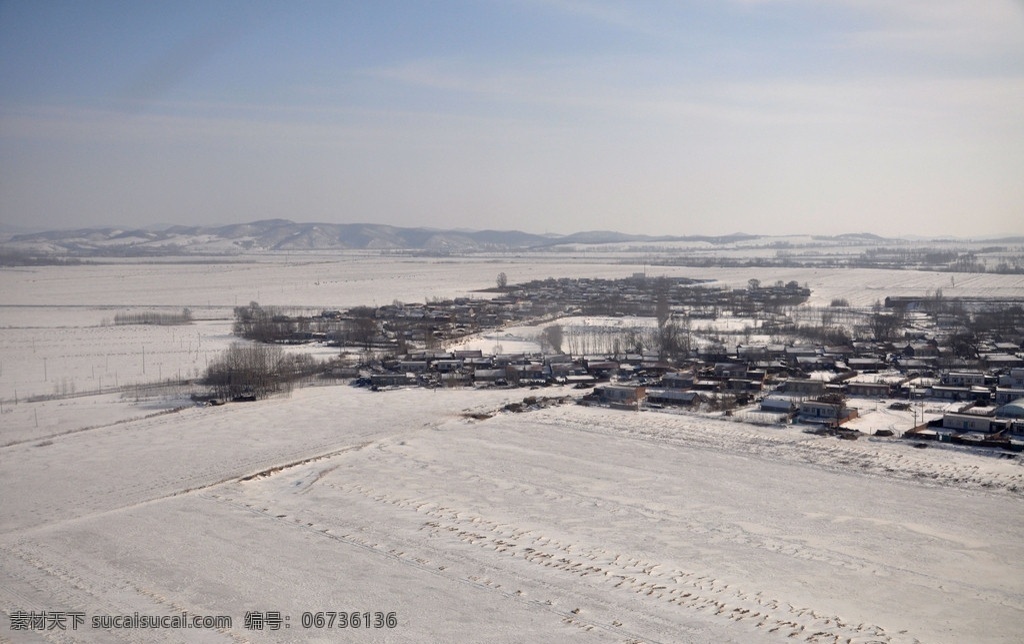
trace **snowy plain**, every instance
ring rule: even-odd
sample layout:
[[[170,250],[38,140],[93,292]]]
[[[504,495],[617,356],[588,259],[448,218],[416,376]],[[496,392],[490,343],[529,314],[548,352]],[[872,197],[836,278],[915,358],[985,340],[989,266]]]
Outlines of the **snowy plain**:
[[[460,295],[477,298],[504,271],[511,282],[566,276],[624,277],[644,269],[641,260],[620,264],[543,256],[441,260],[352,255],[267,258],[213,265],[174,263],[31,268],[0,272],[0,613],[0,640],[19,642],[231,641],[504,642],[1015,642],[1024,618],[1024,466],[997,453],[879,438],[848,441],[692,414],[614,412],[567,404],[514,415],[501,409],[527,395],[575,396],[575,390],[401,390],[375,393],[342,386],[310,387],[281,398],[221,407],[184,407],[176,392],[138,398],[107,388],[116,368],[119,383],[146,383],[204,368],[207,359],[230,343],[230,307],[253,300],[283,306],[332,308]],[[956,276],[912,272],[672,268],[661,274],[715,279],[740,287],[750,278],[807,282],[819,304],[837,296],[863,306],[887,295],[928,292],[1021,295],[1024,282],[1019,276]],[[11,631],[9,614],[14,611],[81,611],[88,615],[229,615],[234,625],[222,630],[157,630]],[[349,630],[302,628],[303,611],[396,611],[395,628]],[[101,326],[101,321],[122,310],[185,308],[192,307],[198,322],[184,327]],[[291,627],[274,631],[243,628],[246,611],[281,611]],[[906,417],[874,408],[894,425]],[[86,396],[100,375],[104,392]]]

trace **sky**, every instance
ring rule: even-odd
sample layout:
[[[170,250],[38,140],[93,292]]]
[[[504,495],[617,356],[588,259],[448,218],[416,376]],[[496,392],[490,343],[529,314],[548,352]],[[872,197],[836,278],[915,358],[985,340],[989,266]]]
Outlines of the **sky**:
[[[23,228],[224,224],[264,219],[565,233],[595,229],[650,234],[842,234],[991,236],[1024,232],[1024,0],[610,0],[202,1],[149,2],[0,0],[0,225]]]

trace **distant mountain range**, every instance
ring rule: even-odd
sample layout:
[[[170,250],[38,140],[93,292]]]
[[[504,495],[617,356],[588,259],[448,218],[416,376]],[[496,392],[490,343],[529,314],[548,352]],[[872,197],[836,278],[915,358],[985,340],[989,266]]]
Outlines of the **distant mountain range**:
[[[592,231],[560,235],[490,230],[474,231],[400,227],[376,224],[299,223],[281,218],[248,223],[217,226],[191,226],[171,225],[161,229],[104,227],[27,233],[8,232],[0,237],[0,248],[6,255],[17,254],[75,257],[157,256],[164,255],[218,255],[265,251],[356,250],[407,250],[441,254],[452,254],[469,252],[544,249],[570,245],[627,244],[634,246],[680,243],[719,247],[787,239],[738,233],[724,236],[658,236],[627,234],[610,231]],[[813,238],[839,245],[892,243],[896,241],[865,233]]]
[[[16,234],[9,234],[3,245],[6,250],[77,256],[135,256],[181,254],[220,254],[232,252],[374,249],[414,250],[444,253],[535,249],[565,244],[590,244],[644,242],[689,241],[721,244],[756,238],[752,235],[737,234],[717,237],[702,236],[686,237],[634,235],[608,231],[581,232],[569,235],[541,235],[515,231],[482,230],[474,231],[400,227],[376,224],[300,223],[282,219],[273,219],[240,224],[217,226],[186,226],[174,225],[161,229],[103,227]]]

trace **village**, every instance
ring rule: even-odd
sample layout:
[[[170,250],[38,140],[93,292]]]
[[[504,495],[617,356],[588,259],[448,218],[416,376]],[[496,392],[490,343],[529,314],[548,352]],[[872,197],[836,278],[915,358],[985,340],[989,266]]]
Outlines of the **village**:
[[[5,580],[39,605],[166,612],[145,594],[90,594],[47,570],[69,570],[90,589],[139,584],[201,615],[291,609],[294,620],[323,597],[307,583],[328,565],[365,586],[388,578],[405,590],[390,606],[410,615],[408,641],[459,641],[465,632],[421,638],[420,595],[471,588],[466,610],[510,611],[509,595],[522,588],[529,610],[521,624],[548,614],[532,608],[550,598],[571,618],[604,606],[642,641],[680,641],[678,626],[693,617],[716,619],[713,600],[763,615],[778,601],[777,619],[853,640],[886,640],[875,630],[827,630],[822,614],[909,631],[920,641],[944,641],[930,606],[963,606],[985,624],[1017,624],[1020,498],[1024,485],[1020,408],[1023,281],[1018,276],[885,272],[662,269],[639,261],[622,264],[422,260],[388,269],[390,259],[361,255],[347,262],[254,261],[247,264],[150,264],[44,267],[3,276],[24,299],[6,306],[0,401],[9,506]],[[280,565],[271,576],[294,581],[260,599],[264,573],[221,591],[246,552]],[[794,577],[825,580],[822,602],[803,601],[807,587],[776,585]],[[482,568],[497,571],[493,598],[471,580]],[[736,633],[700,641],[758,640],[753,620]],[[663,614],[671,625],[660,633],[638,629]],[[878,600],[829,610],[834,597]],[[191,567],[175,567],[184,548],[200,557]],[[135,305],[103,305],[118,288]],[[538,640],[565,640],[565,630],[539,633]],[[967,625],[954,633],[956,640],[978,641]],[[668,601],[698,592],[702,605]],[[338,599],[356,607],[364,591]],[[785,606],[818,611],[801,618]],[[586,573],[591,564],[611,574]]]
[[[577,402],[619,410],[712,413],[763,425],[798,423],[808,430],[854,440],[863,433],[1021,450],[1024,437],[1024,360],[1021,356],[1022,301],[978,298],[943,298],[940,291],[924,297],[892,297],[863,309],[835,300],[826,307],[807,307],[810,290],[794,282],[765,285],[753,278],[745,289],[729,289],[686,278],[648,277],[640,273],[626,279],[549,279],[510,286],[502,273],[490,299],[463,298],[324,311],[310,316],[251,305],[236,309],[235,334],[263,342],[285,344],[320,342],[343,348],[341,359],[331,365],[331,374],[375,390],[403,387],[545,388],[555,386],[583,390]],[[905,415],[906,421],[879,426],[857,422],[861,410],[881,404]],[[517,339],[502,329],[534,328],[524,349],[505,349],[501,339]]]

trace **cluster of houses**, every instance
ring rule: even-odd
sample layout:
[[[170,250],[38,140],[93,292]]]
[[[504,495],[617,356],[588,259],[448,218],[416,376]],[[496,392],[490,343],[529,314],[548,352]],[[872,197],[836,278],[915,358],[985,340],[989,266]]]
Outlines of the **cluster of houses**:
[[[719,288],[686,278],[649,278],[639,273],[628,279],[548,279],[499,288],[491,299],[460,298],[411,304],[399,303],[294,317],[253,305],[235,311],[239,334],[269,342],[323,341],[392,357],[363,364],[356,383],[380,389],[394,386],[472,387],[568,385],[591,390],[582,398],[585,403],[630,409],[654,409],[685,406],[728,411],[739,406],[780,419],[838,429],[858,415],[855,400],[935,400],[956,408],[940,421],[917,429],[940,436],[961,434],[1000,435],[1024,433],[1024,353],[1020,344],[1021,300],[958,300],[887,298],[884,311],[856,313],[865,320],[900,321],[887,333],[875,332],[873,341],[834,336],[835,345],[806,341],[728,346],[720,337],[686,344],[680,353],[626,353],[644,347],[617,341],[614,355],[568,355],[552,340],[549,354],[485,355],[481,350],[437,350],[453,339],[506,325],[578,315],[651,317],[659,320],[716,318],[726,315],[758,318],[758,332],[783,338],[803,337],[787,314],[809,298],[810,290],[794,282],[764,286],[752,279],[747,289]],[[967,333],[967,322],[990,322],[988,334]],[[951,341],[954,336],[970,337],[969,346]]]
[[[432,347],[479,331],[512,323],[554,318],[567,315],[656,316],[660,311],[695,319],[714,319],[726,311],[741,314],[799,304],[809,298],[810,290],[794,282],[738,289],[711,286],[690,278],[668,277],[649,278],[639,274],[623,279],[569,278],[539,280],[500,289],[491,299],[458,298],[417,303],[394,303],[373,307],[358,307],[348,310],[326,310],[314,315],[292,315],[253,303],[235,310],[236,334],[255,340],[280,343],[324,342],[341,346],[358,345],[403,353],[411,346]]]
[[[673,312],[683,313],[692,318],[713,318],[723,311],[738,312],[800,304],[809,298],[810,290],[794,281],[762,286],[758,280],[752,280],[749,288],[735,289],[710,285],[702,281],[684,277],[662,277],[648,278],[642,272],[625,279],[572,278],[538,280],[518,285],[504,296],[520,303],[526,303],[537,311],[548,314],[568,311],[597,315],[617,315],[656,316],[659,305]]]
[[[764,348],[764,353],[739,350],[732,358],[715,362],[697,361],[683,369],[649,355],[575,357],[570,355],[514,354],[485,355],[481,350],[421,351],[383,362],[357,382],[377,389],[399,386],[457,387],[532,387],[564,385],[590,389],[581,402],[632,410],[698,406],[713,409],[752,408],[779,419],[837,429],[858,415],[854,401],[933,401],[959,404],[939,422],[917,428],[922,438],[967,432],[1024,436],[1024,366],[998,370],[954,370],[923,374],[893,369],[893,358],[843,357],[841,369],[816,373],[814,377],[805,377],[806,357],[824,355],[825,348],[790,347]]]
[[[623,366],[623,362],[603,358],[588,358],[574,359],[568,355],[544,355],[510,354],[486,355],[480,350],[458,350],[450,352],[434,351],[419,351],[395,359],[383,361],[376,370],[356,383],[377,388],[412,385],[438,387],[471,386],[544,386],[554,384],[563,384],[591,387],[602,380],[606,381]]]
[[[977,372],[953,372],[945,374],[934,396],[944,398],[952,397],[967,403],[954,411],[945,413],[941,421],[922,428],[915,428],[914,435],[920,438],[930,438],[935,440],[973,444],[988,442],[998,444],[1010,437],[1024,436],[1024,368],[1011,368],[1004,373],[996,374]]]

